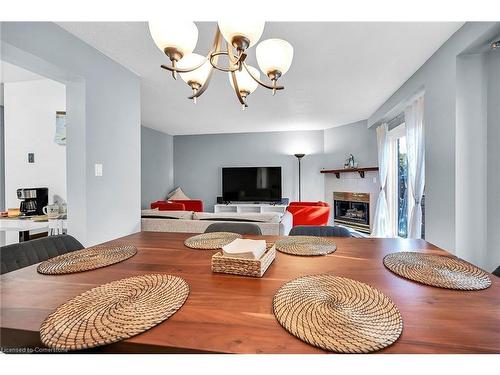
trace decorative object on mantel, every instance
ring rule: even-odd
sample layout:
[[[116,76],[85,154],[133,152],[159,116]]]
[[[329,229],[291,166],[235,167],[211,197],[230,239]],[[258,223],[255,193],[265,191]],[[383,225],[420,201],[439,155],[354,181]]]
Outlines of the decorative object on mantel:
[[[298,159],[298,200],[300,203],[301,199],[301,159],[306,155],[302,153],[298,153],[293,155]]]
[[[96,246],[64,254],[47,260],[39,264],[37,271],[42,274],[54,275],[74,273],[92,270],[108,266],[125,260],[135,255],[137,252],[136,246],[126,245],[117,245],[113,246]]]
[[[172,316],[185,302],[189,293],[189,287],[185,280],[179,277],[163,274],[147,274],[118,280],[89,290],[72,299],[60,306],[44,320],[40,328],[40,335],[42,343],[50,348],[62,350],[80,350],[114,343],[141,333],[155,326]]]
[[[228,232],[214,232],[210,233],[205,233],[187,238],[184,242],[185,246],[194,249],[202,249],[211,250],[220,249],[224,246],[230,243],[238,238],[242,238],[242,235],[236,233]]]
[[[336,250],[336,243],[331,239],[323,237],[309,236],[291,236],[280,239],[276,242],[276,249],[283,253],[301,256],[317,256],[326,255],[332,253]]]
[[[353,154],[351,154],[350,153],[349,158],[347,158],[345,163],[344,164],[344,168],[347,169],[355,169],[358,167],[358,163],[356,162],[355,162]]]
[[[232,274],[255,277],[262,277],[276,257],[276,247],[274,243],[266,243],[266,250],[262,256],[258,259],[248,259],[225,256],[221,251],[213,255],[211,264],[212,272]]]
[[[308,344],[330,351],[341,353],[368,353],[382,349],[394,343],[402,333],[403,324],[401,314],[390,298],[378,290],[368,285],[352,279],[323,274],[301,277],[288,282],[279,289],[273,300],[273,312],[279,323],[290,333]]]
[[[260,43],[256,49],[257,62],[262,71],[271,81],[270,85],[261,81],[259,71],[255,68],[246,64],[246,50],[256,44],[263,33],[265,22],[248,21],[230,22],[218,22],[213,44],[206,57],[192,52],[196,46],[198,38],[198,30],[194,22],[177,22],[169,19],[162,22],[149,22],[149,27],[152,38],[160,50],[165,53],[171,62],[171,66],[161,65],[162,68],[171,72],[175,80],[178,72],[181,77],[192,89],[192,94],[189,98],[196,103],[196,99],[204,93],[209,84],[215,69],[228,73],[229,80],[243,109],[247,107],[246,99],[259,85],[271,90],[274,96],[276,91],[285,88],[277,85],[277,80],[287,72],[291,65],[293,54],[293,48],[287,41],[280,39],[268,39]],[[227,59],[228,65],[222,66],[218,64],[219,56],[223,56]],[[225,39],[225,51],[223,47],[223,39]]]
[[[339,169],[325,170],[321,170],[320,173],[324,173],[326,174],[331,173],[335,174],[336,177],[339,178],[341,173],[354,172],[358,172],[361,178],[365,178],[365,172],[373,171],[377,171],[380,169],[377,167],[366,167],[362,168],[349,168]]]
[[[387,254],[383,260],[384,265],[391,271],[404,278],[427,285],[448,289],[465,290],[480,290],[485,289],[491,286],[491,281],[487,273],[479,268],[460,259],[446,256],[416,252],[405,252]]]

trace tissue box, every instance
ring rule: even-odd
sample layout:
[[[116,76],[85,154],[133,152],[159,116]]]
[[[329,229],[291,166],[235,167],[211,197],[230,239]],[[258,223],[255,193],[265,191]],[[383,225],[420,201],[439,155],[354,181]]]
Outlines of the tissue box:
[[[266,240],[241,239],[239,238],[226,245],[222,247],[222,252],[224,257],[228,257],[250,259],[259,259],[263,255],[266,250]]]
[[[267,243],[266,250],[262,256],[258,259],[248,259],[224,256],[222,252],[219,252],[213,255],[211,264],[212,272],[219,273],[223,273],[247,276],[256,277],[262,277],[270,265],[274,261],[276,254],[276,249],[274,243]]]

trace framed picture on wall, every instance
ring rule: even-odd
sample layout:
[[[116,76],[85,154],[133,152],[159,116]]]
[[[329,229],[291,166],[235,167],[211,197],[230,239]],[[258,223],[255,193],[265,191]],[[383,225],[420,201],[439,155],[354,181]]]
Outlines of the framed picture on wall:
[[[56,127],[54,141],[57,144],[62,145],[66,145],[66,112],[64,111],[57,111],[56,114]]]

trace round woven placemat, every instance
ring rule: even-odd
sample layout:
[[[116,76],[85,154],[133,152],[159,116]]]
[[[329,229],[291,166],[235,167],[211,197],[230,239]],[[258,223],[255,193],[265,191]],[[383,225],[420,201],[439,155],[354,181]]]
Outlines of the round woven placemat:
[[[488,288],[491,284],[491,280],[487,273],[480,269],[460,259],[446,256],[414,252],[399,252],[386,255],[383,260],[384,265],[391,271],[402,277],[427,285],[443,288],[461,290],[480,290]]]
[[[310,236],[290,236],[276,241],[276,249],[281,252],[284,253],[301,256],[313,256],[326,255],[332,253],[336,250],[336,243],[331,239],[322,237]]]
[[[187,247],[195,249],[207,249],[211,250],[215,249],[219,249],[233,241],[238,238],[242,238],[242,235],[236,233],[226,232],[214,232],[210,233],[206,233],[190,237],[191,238],[186,239],[184,243]]]
[[[273,298],[273,310],[278,322],[291,334],[312,345],[328,351],[343,353],[366,353],[376,351],[386,347],[395,342],[401,334],[403,325],[400,312],[391,300],[381,292],[366,284],[351,279],[329,275],[315,275],[297,278],[283,285]]]
[[[53,349],[68,350],[77,350],[110,344],[133,336],[143,332],[162,322],[172,315],[183,305],[189,294],[189,286],[182,278],[170,275],[160,274],[148,274],[119,280],[89,290],[60,306],[44,320],[40,329],[40,334],[43,344]]]
[[[114,246],[96,246],[68,253],[55,257],[43,262],[37,267],[37,271],[42,274],[47,274],[52,275],[74,273],[86,271],[108,266],[125,260],[135,255],[137,252],[136,246],[126,245],[118,245]]]

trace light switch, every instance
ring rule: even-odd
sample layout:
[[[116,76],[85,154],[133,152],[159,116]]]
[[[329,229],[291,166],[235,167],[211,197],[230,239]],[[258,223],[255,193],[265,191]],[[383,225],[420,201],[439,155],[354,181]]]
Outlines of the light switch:
[[[96,177],[100,177],[103,176],[103,165],[101,164],[95,164],[95,175]]]

